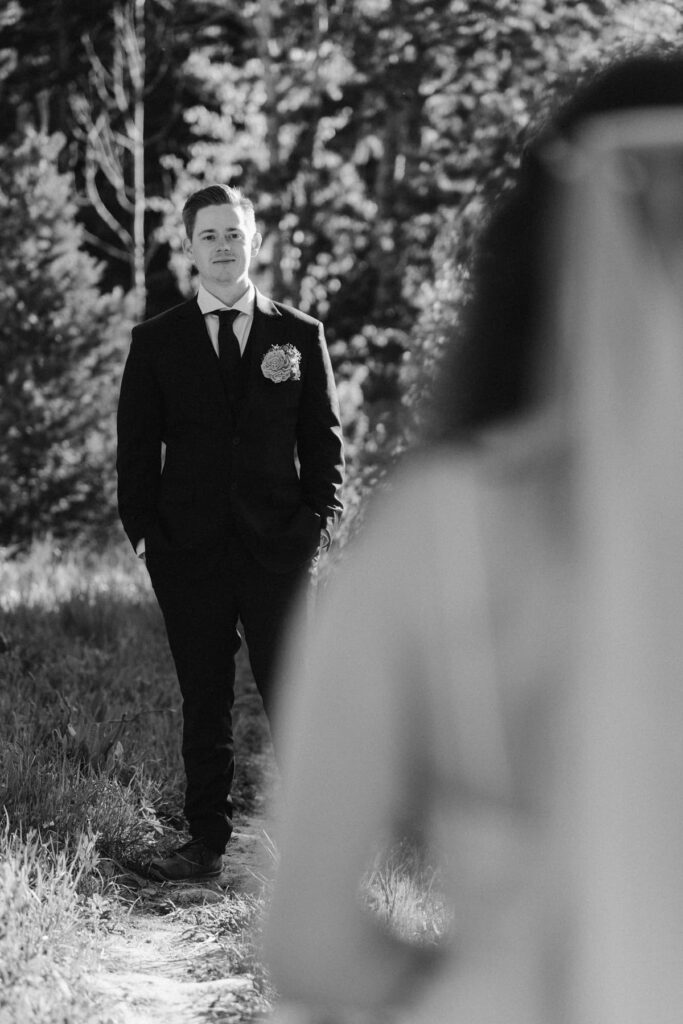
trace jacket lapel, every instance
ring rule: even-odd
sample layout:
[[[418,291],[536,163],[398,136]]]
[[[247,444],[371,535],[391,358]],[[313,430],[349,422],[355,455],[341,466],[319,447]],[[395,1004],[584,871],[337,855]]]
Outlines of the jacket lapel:
[[[242,413],[254,376],[260,372],[261,363],[266,352],[272,345],[281,343],[282,327],[282,316],[273,302],[256,289],[253,320],[242,360],[240,385],[237,408],[232,411],[237,417]],[[198,372],[207,382],[208,393],[219,393],[227,404],[233,406],[223,387],[217,357],[196,299],[192,298],[178,308],[178,336],[181,344],[186,347]]]
[[[180,335],[186,344],[192,348],[193,354],[198,364],[215,374],[218,360],[206,327],[204,319],[195,297],[178,308],[179,326]]]
[[[253,321],[243,356],[240,394],[241,400],[237,414],[241,414],[248,399],[251,384],[260,372],[261,363],[266,352],[271,345],[280,343],[282,327],[282,317],[279,311],[272,301],[256,290]]]
[[[195,369],[197,376],[205,382],[205,394],[224,404],[228,401],[222,381],[218,359],[206,327],[205,321],[195,297],[178,308],[178,331],[180,342],[186,350],[190,364]]]
[[[250,378],[259,370],[263,357],[270,346],[279,343],[281,329],[282,316],[273,302],[256,290],[253,321],[247,344],[247,350],[250,350],[249,355]]]

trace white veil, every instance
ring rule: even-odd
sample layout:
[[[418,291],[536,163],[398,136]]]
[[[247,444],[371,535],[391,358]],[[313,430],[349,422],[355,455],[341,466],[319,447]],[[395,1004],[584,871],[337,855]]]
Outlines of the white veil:
[[[563,845],[574,880],[576,919],[567,998],[567,1020],[583,1024],[678,1024],[683,1018],[683,111],[673,109],[615,114],[590,121],[559,174],[562,205],[561,337],[564,363],[573,369],[571,409],[578,454],[576,486],[581,562],[579,605],[581,615],[574,710],[568,730],[570,760],[564,785],[571,798],[563,820]]]
[[[681,1024],[683,1015],[683,270],[683,113],[651,111],[595,119],[557,166],[560,228],[550,230],[559,270],[550,300],[552,341],[544,352],[559,364],[544,368],[556,390],[539,415],[488,438],[471,460],[453,452],[404,482],[334,590],[309,642],[295,639],[283,689],[292,693],[283,732],[290,754],[280,873],[271,910],[269,955],[293,998],[345,1000],[347,990],[375,1004],[401,982],[412,983],[417,961],[370,937],[350,897],[375,818],[428,785],[427,801],[452,868],[446,873],[464,939],[420,1005],[406,1007],[404,1020],[490,1024]],[[572,590],[576,551],[579,559],[579,628],[565,622],[565,594]],[[513,754],[522,800],[506,797],[509,739],[517,730]],[[415,727],[414,765],[406,755],[402,715],[408,705]],[[510,558],[501,569],[483,539],[500,540]],[[403,629],[421,651],[413,663],[396,637]],[[511,603],[521,606],[523,615],[495,633]],[[549,517],[563,527],[535,535]],[[567,666],[566,635],[579,647]],[[564,509],[565,494],[575,495],[575,509]]]

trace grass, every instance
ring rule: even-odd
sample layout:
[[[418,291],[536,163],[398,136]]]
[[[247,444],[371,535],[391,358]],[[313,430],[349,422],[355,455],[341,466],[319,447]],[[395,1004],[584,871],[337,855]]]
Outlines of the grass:
[[[60,836],[89,829],[98,834],[97,851],[136,868],[163,834],[182,823],[183,776],[180,746],[181,701],[161,617],[143,568],[122,551],[98,559],[84,554],[60,555],[41,545],[28,558],[0,565],[0,604],[5,652],[0,655],[0,780],[0,794],[12,827],[51,829]],[[260,703],[242,658],[235,715],[237,739],[243,753],[236,780],[235,797],[237,811],[250,812],[260,797],[260,775],[264,768],[267,731],[258,714]]]
[[[101,917],[108,913],[99,890],[95,841],[92,836],[83,835],[60,846],[32,831],[25,835],[11,832],[7,821],[0,837],[0,1020],[5,1024],[27,1024],[34,1021],[44,1024],[93,1024],[104,1019],[89,990],[86,973],[95,966],[97,958],[97,939]]]
[[[92,912],[94,899],[112,902],[112,867],[141,871],[152,851],[172,846],[182,825],[183,775],[180,748],[181,702],[160,614],[143,567],[123,548],[98,557],[84,552],[61,552],[46,542],[21,559],[0,561],[0,795],[5,833],[0,842],[0,976],[3,993],[0,1011],[1,1022],[96,1021],[96,1012],[87,997],[87,966],[107,923]],[[236,812],[247,815],[261,808],[269,762],[267,731],[245,659],[241,656],[235,723],[240,760],[235,787]]]
[[[430,864],[424,851],[410,839],[404,839],[387,850],[378,854],[363,883],[363,894],[367,904],[390,931],[405,940],[422,945],[436,945],[446,939],[452,924],[452,914],[443,897],[439,870]]]
[[[86,982],[107,931],[124,904],[118,899],[117,876],[122,869],[141,871],[152,851],[172,846],[182,825],[183,775],[180,750],[181,714],[179,693],[162,621],[144,569],[123,546],[102,555],[60,550],[46,542],[19,559],[0,561],[0,886],[0,1021],[4,1024],[93,1024],[111,1020],[95,1002]],[[267,899],[267,885],[259,897],[229,891],[218,903],[180,910],[169,903],[165,912],[182,915],[184,926],[205,929],[217,942],[218,955],[207,963],[205,971],[248,977],[253,982],[243,1021],[265,1013],[274,995],[258,957],[260,924]],[[438,878],[404,843],[372,868],[366,884],[367,903],[397,932],[418,941],[436,942],[447,928],[447,916],[438,893]],[[239,655],[235,723],[238,760],[234,797],[238,816],[262,811],[272,776],[272,761],[267,730],[244,650]]]
[[[260,937],[264,906],[263,896],[233,892],[230,897],[216,904],[195,907],[189,910],[171,912],[181,915],[184,929],[208,936],[216,946],[216,955],[208,955],[192,967],[193,980],[201,981],[214,980],[228,976],[246,978],[252,983],[256,996],[251,1013],[262,1013],[268,1010],[274,998],[272,987],[259,957]]]

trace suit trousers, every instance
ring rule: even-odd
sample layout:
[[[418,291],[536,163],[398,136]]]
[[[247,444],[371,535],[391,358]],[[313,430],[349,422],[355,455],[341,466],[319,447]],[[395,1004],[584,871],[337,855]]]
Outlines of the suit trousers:
[[[232,712],[234,700],[235,658],[241,644],[238,619],[244,630],[252,672],[268,718],[272,718],[274,677],[287,618],[295,597],[305,585],[309,564],[283,574],[265,569],[233,534],[227,538],[226,556],[217,560],[215,573],[198,579],[179,578],[156,571],[151,579],[164,620],[183,700],[183,727],[182,752],[186,776],[185,814],[192,837],[202,838],[208,847],[222,853],[232,833],[232,805],[231,794],[235,765]]]

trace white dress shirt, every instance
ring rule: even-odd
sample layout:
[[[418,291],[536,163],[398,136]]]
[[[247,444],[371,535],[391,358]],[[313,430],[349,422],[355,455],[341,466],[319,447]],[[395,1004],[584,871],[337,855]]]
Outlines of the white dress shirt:
[[[197,303],[203,315],[209,336],[215,351],[218,356],[218,342],[219,318],[216,311],[231,308],[239,311],[239,315],[234,321],[233,330],[238,340],[242,355],[244,352],[254,316],[255,290],[254,286],[250,281],[247,289],[233,305],[229,307],[200,284],[197,295]]]

